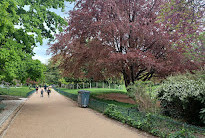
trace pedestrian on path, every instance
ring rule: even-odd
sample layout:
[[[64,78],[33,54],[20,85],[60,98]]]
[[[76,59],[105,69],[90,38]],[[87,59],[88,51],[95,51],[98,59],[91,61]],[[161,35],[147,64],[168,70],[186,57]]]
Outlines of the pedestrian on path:
[[[36,86],[36,93],[38,93],[38,86]]]
[[[46,93],[47,86],[45,84],[44,89]]]
[[[41,90],[41,97],[43,97],[43,92],[44,92],[42,88]]]
[[[47,92],[48,94],[48,98],[50,96],[51,90],[52,89],[48,88]]]

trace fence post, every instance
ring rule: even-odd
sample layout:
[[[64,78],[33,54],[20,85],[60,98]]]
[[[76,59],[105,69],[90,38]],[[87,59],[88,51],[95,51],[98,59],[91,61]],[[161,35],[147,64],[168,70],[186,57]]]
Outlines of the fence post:
[[[84,81],[83,83],[83,90],[84,88]]]
[[[104,81],[103,83],[103,89],[104,87]]]
[[[104,102],[103,104],[103,113],[104,111]]]
[[[96,81],[96,88],[98,88],[98,83]]]
[[[77,90],[78,88],[78,82],[77,84]]]
[[[130,114],[130,110],[128,108],[128,117]]]
[[[110,82],[109,84],[109,90],[110,88]]]
[[[91,84],[92,85],[90,82],[90,89],[92,88]]]

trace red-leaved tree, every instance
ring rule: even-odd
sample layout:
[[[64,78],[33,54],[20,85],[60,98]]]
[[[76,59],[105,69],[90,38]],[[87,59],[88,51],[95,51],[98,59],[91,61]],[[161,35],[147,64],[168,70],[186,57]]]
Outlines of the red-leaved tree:
[[[63,33],[56,35],[57,42],[50,47],[50,51],[54,54],[53,58],[61,61],[60,66],[64,75],[69,77],[88,78],[92,78],[95,80],[103,80],[112,77],[119,77],[123,75],[126,87],[127,86],[135,81],[140,79],[144,80],[148,80],[155,74],[162,77],[170,74],[174,72],[182,72],[188,69],[189,70],[195,69],[198,67],[195,61],[191,61],[183,55],[186,53],[186,48],[190,48],[190,44],[200,31],[200,25],[186,24],[184,29],[179,29],[179,24],[182,24],[180,27],[184,27],[181,20],[174,22],[171,19],[176,17],[177,10],[170,15],[163,16],[162,12],[166,12],[170,8],[165,1],[161,0],[82,0],[78,0],[73,11],[70,12],[68,20],[68,26]],[[201,20],[192,16],[193,21],[199,22]],[[186,11],[190,11],[188,7]]]

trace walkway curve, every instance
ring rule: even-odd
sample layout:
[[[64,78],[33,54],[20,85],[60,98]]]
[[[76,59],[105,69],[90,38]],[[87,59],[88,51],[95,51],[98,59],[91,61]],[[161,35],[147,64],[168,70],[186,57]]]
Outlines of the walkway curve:
[[[15,118],[10,125],[8,129],[2,138],[124,138],[128,137],[131,138],[135,138],[152,137],[147,134],[131,128],[121,124],[106,117],[90,109],[86,108],[79,108],[76,103],[67,98],[52,90],[50,97],[48,97],[44,92],[44,97],[40,97],[40,89],[39,92],[32,95],[26,102]]]

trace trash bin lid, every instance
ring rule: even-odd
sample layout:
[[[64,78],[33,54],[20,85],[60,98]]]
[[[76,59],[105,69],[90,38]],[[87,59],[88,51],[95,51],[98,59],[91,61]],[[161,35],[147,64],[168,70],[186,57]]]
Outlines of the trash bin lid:
[[[78,93],[90,93],[90,91],[83,90],[79,90]]]

